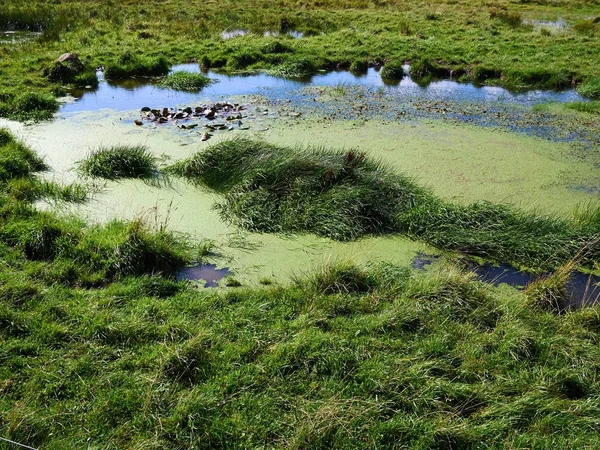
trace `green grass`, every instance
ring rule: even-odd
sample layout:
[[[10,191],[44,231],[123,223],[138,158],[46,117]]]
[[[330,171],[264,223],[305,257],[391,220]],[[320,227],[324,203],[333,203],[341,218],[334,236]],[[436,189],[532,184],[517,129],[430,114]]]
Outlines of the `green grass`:
[[[78,53],[86,67],[105,66],[107,79],[167,75],[170,64],[201,60],[203,67],[227,71],[265,71],[287,77],[307,77],[316,71],[351,66],[353,62],[380,63],[390,61],[407,61],[415,65],[425,59],[434,69],[460,76],[462,80],[524,88],[561,88],[576,83],[586,95],[594,95],[593,80],[598,74],[597,24],[588,18],[598,16],[598,7],[592,3],[577,3],[567,0],[560,5],[542,3],[477,5],[465,0],[433,6],[420,0],[367,3],[354,0],[299,3],[294,0],[285,0],[277,4],[248,0],[240,3],[230,0],[194,5],[178,0],[142,8],[135,2],[128,0],[116,4],[92,0],[55,3],[35,0],[24,6],[11,5],[0,12],[0,28],[43,30],[43,38],[18,46],[2,45],[1,50],[0,69],[4,83],[0,87],[0,99],[19,94],[51,95],[65,94],[59,83],[44,77],[44,72],[66,49]],[[569,25],[559,33],[543,34],[533,27],[523,25],[522,19],[545,19],[563,17]],[[302,38],[264,36],[263,32],[296,30],[303,33]],[[220,38],[223,30],[244,29],[249,31],[248,35],[226,40]],[[591,21],[584,33],[570,27],[582,21]],[[92,85],[91,74],[87,80],[78,80],[79,85]],[[7,118],[11,110],[2,108],[0,114]]]
[[[37,121],[46,120],[52,117],[54,113],[58,110],[58,103],[52,95],[29,92],[24,93],[10,92],[11,93],[0,94],[0,116],[14,120],[25,121],[30,120]]]
[[[596,76],[587,80],[579,86],[578,86],[577,90],[581,95],[593,98],[600,98],[600,76]]]
[[[348,261],[335,261],[287,286],[241,287],[232,278],[224,290],[200,290],[173,280],[172,273],[195,253],[187,237],[177,237],[163,228],[152,229],[139,221],[90,226],[78,219],[35,210],[29,198],[12,196],[11,183],[40,183],[36,173],[47,168],[43,161],[4,130],[0,132],[0,436],[35,448],[72,450],[83,448],[283,448],[310,449],[415,448],[490,448],[596,448],[600,443],[596,427],[600,406],[600,384],[597,368],[600,363],[600,306],[558,314],[545,301],[561,282],[527,291],[499,290],[474,280],[474,276],[448,264],[426,274],[384,263],[358,266]],[[257,182],[270,175],[252,163],[257,157],[278,156],[279,173],[288,176],[298,165],[286,166],[276,147],[254,143],[254,154],[247,150],[243,169],[232,163],[239,155],[230,144],[222,144],[225,158],[203,167],[198,157],[177,166],[178,171],[196,174],[202,168],[215,188],[224,191],[244,180],[252,168]],[[367,181],[377,174],[386,187],[396,175],[378,173],[377,166],[362,157],[352,165],[347,153],[299,152],[306,165],[291,182],[311,182],[316,160],[339,168],[338,176],[323,180],[336,187],[354,177]],[[598,210],[588,204],[579,208],[576,222],[582,227],[600,223]],[[406,181],[416,194],[424,192]]]
[[[264,142],[240,139],[222,142],[173,165],[169,170],[196,183],[202,184],[225,196],[219,206],[222,216],[237,225],[253,231],[295,233],[308,232],[338,240],[352,240],[371,234],[403,233],[439,247],[534,268],[555,268],[567,262],[585,246],[587,250],[580,261],[590,267],[598,260],[600,249],[596,238],[600,232],[600,223],[596,219],[599,205],[593,205],[577,219],[566,219],[521,211],[508,206],[483,202],[465,206],[450,203],[438,198],[405,176],[390,171],[357,150],[338,152],[325,149],[306,149],[276,146]]]
[[[600,101],[589,101],[587,102],[576,102],[566,103],[565,106],[566,108],[585,113],[596,114],[600,113]]]
[[[135,55],[130,51],[126,51],[119,56],[116,60],[109,62],[105,68],[104,74],[107,79],[122,79],[139,76],[145,77],[158,76],[162,76],[167,74],[169,70],[169,65],[164,57],[158,57],[154,58],[145,56]]]
[[[201,90],[211,83],[211,79],[205,75],[181,71],[178,71],[170,74],[159,83],[159,86],[178,90],[196,92]]]
[[[91,152],[86,159],[78,162],[78,170],[85,175],[92,177],[114,180],[122,178],[141,178],[150,179],[158,176],[157,158],[145,147],[140,145],[134,146],[120,145],[111,147],[102,147]]]

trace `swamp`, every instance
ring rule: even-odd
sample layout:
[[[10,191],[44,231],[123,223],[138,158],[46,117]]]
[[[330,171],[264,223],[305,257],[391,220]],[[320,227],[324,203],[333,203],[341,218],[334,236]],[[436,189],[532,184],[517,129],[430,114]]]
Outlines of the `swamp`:
[[[0,0],[0,449],[596,449],[600,447],[600,7],[598,0],[438,0],[224,0],[147,2],[86,0]]]

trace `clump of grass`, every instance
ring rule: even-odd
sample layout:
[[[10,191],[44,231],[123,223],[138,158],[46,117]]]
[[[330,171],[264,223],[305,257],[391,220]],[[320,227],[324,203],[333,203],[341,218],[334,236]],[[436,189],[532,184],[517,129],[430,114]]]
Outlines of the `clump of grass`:
[[[363,293],[372,290],[375,286],[375,279],[363,268],[350,261],[337,261],[324,264],[320,271],[316,273],[312,281],[317,291],[324,294],[343,293]]]
[[[69,62],[69,61],[62,62],[58,61],[54,62],[52,66],[48,68],[44,71],[45,76],[52,82],[59,83],[76,87],[84,87],[88,86],[93,87],[98,87],[98,81],[95,70],[88,68],[78,60]]]
[[[299,79],[308,77],[314,73],[315,69],[313,62],[305,58],[299,59],[289,60],[277,66],[268,72],[272,75],[287,78],[295,78]]]
[[[309,232],[339,240],[351,240],[370,234],[403,233],[437,246],[527,267],[552,269],[565,263],[585,246],[587,252],[581,259],[582,264],[589,266],[600,256],[600,245],[595,237],[600,231],[600,222],[595,221],[597,206],[585,214],[592,219],[570,220],[520,211],[509,206],[482,202],[466,206],[453,204],[437,198],[430,192],[418,186],[405,176],[391,172],[358,151],[335,152],[322,149],[302,149],[275,146],[264,142],[242,139],[222,142],[170,167],[168,171],[215,190],[226,197],[218,206],[224,218],[246,229],[267,232]]]
[[[497,20],[509,26],[514,28],[522,26],[523,23],[522,18],[520,13],[515,11],[509,11],[504,8],[490,8],[490,18]]]
[[[597,25],[598,21],[595,19],[588,19],[579,21],[573,25],[573,30],[580,34],[593,34],[599,29]]]
[[[37,93],[31,92],[19,93],[14,93],[0,95],[0,116],[14,120],[25,121],[29,120],[38,121],[50,119],[58,109],[59,105],[55,98],[49,94]]]
[[[481,65],[478,65],[471,69],[471,78],[476,82],[484,82],[499,81],[502,75],[501,71],[495,68]]]
[[[587,102],[573,102],[565,103],[564,106],[569,109],[575,110],[581,112],[592,114],[600,114],[600,101],[589,101]]]
[[[274,40],[266,43],[262,48],[262,52],[265,54],[273,54],[290,53],[294,50],[287,44],[278,40]]]
[[[449,77],[452,73],[451,69],[438,63],[433,62],[426,58],[421,58],[413,62],[411,62],[410,71],[411,76],[415,79],[425,81],[431,78],[436,78]]]
[[[328,152],[317,149],[295,149],[276,146],[257,141],[240,139],[220,143],[172,167],[171,171],[226,194],[226,199],[220,206],[222,215],[228,220],[250,230],[275,232],[302,232],[307,231],[341,240],[354,239],[365,234],[389,232],[393,230],[393,215],[397,208],[413,206],[416,198],[424,192],[408,179],[401,177],[392,177],[380,163],[372,162],[358,151]]]
[[[242,285],[241,282],[234,277],[230,275],[226,277],[225,278],[224,280],[226,288],[227,287],[239,287]]]
[[[600,77],[594,77],[587,79],[584,83],[580,84],[577,88],[578,93],[584,96],[594,98],[600,98]]]
[[[148,179],[156,177],[158,173],[157,159],[145,146],[137,145],[134,146],[122,145],[111,147],[102,147],[91,152],[89,156],[84,160],[78,163],[78,169],[87,176],[114,180],[122,178],[144,178]]]
[[[553,273],[549,275],[541,277],[526,287],[525,294],[530,304],[537,308],[547,311],[558,313],[562,312],[568,304],[567,283],[572,272],[575,268],[575,258],[566,264],[560,267]]]
[[[505,84],[520,88],[533,86],[550,89],[560,89],[571,85],[572,76],[567,72],[559,70],[551,70],[544,68],[526,68],[528,69],[509,70],[503,71],[503,76]]]
[[[243,51],[239,51],[232,54],[227,58],[226,66],[227,70],[233,71],[246,69],[253,64],[260,60],[261,56],[259,53],[251,50],[245,50]]]
[[[159,83],[159,86],[178,90],[194,92],[199,91],[211,83],[211,79],[203,74],[179,71],[170,74]]]
[[[0,182],[5,182],[12,179],[32,177],[34,173],[47,170],[48,168],[44,162],[37,154],[20,142],[17,141],[7,129],[0,129]]]
[[[197,338],[188,342],[179,348],[165,361],[162,371],[164,376],[173,381],[190,385],[193,385],[207,378],[211,374],[212,359],[206,342],[199,338]]]
[[[358,59],[352,62],[350,66],[350,71],[357,73],[363,73],[367,72],[368,68],[368,60]]]
[[[104,74],[107,79],[122,79],[137,76],[162,76],[167,74],[169,70],[169,65],[167,61],[164,57],[159,57],[155,58],[151,57],[133,55],[131,52],[127,51],[120,56],[116,61],[106,66]]]
[[[392,80],[399,80],[403,78],[404,72],[403,65],[401,61],[388,61],[381,70],[381,77],[385,79]]]

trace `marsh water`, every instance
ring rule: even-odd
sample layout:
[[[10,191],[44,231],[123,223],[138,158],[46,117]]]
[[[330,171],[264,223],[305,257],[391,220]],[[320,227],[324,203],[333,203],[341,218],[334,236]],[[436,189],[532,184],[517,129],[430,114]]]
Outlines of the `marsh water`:
[[[488,262],[481,264],[469,264],[469,268],[476,276],[478,280],[498,286],[504,284],[522,290],[535,281],[550,276],[549,273],[538,274],[522,271],[507,264],[495,264]],[[575,309],[594,304],[600,303],[600,276],[575,271],[569,275],[565,288],[565,308]],[[423,271],[440,259],[440,255],[417,252],[411,264],[412,269]]]
[[[104,81],[101,71],[98,74],[101,81],[97,89],[73,91],[77,101],[65,104],[60,110],[65,113],[79,111],[94,111],[107,108],[119,111],[130,110],[146,106],[155,107],[169,107],[186,106],[207,99],[222,99],[237,95],[259,94],[271,99],[283,99],[302,104],[312,101],[315,96],[308,96],[300,88],[311,86],[327,86],[337,88],[341,90],[357,86],[382,89],[387,97],[391,96],[399,101],[413,99],[424,100],[470,102],[485,104],[492,102],[530,106],[538,103],[582,101],[586,100],[573,89],[560,91],[532,90],[520,92],[514,92],[500,87],[488,86],[476,86],[471,83],[461,83],[451,80],[433,81],[425,86],[415,83],[408,74],[400,80],[392,82],[382,79],[377,68],[369,68],[366,73],[358,74],[344,70],[321,73],[299,80],[291,80],[262,73],[243,75],[230,75],[209,71],[205,74],[215,81],[198,93],[181,92],[166,88],[159,87],[154,80],[143,78],[121,81]],[[172,71],[201,72],[198,64],[185,64],[172,67]]]
[[[582,142],[586,139],[569,131],[567,138],[552,132],[554,125],[531,126],[530,116],[533,105],[550,102],[585,101],[574,90],[513,92],[499,87],[480,86],[448,80],[434,81],[423,87],[407,76],[394,84],[384,82],[375,67],[362,74],[340,71],[318,73],[305,80],[289,80],[265,74],[231,75],[207,72],[216,81],[198,93],[179,92],[158,87],[153,79],[138,79],[115,83],[102,80],[97,89],[72,92],[74,99],[63,104],[55,120],[26,128],[13,122],[8,124],[30,145],[40,152],[55,171],[48,176],[62,182],[81,181],[75,169],[77,162],[99,145],[144,144],[165,163],[186,157],[220,140],[243,134],[287,145],[310,145],[362,149],[395,170],[406,172],[447,199],[464,203],[481,200],[511,203],[523,207],[561,213],[570,211],[574,204],[599,197],[594,190],[599,168],[573,153],[572,141]],[[415,254],[437,254],[435,249],[402,236],[375,236],[348,243],[337,242],[311,235],[289,236],[245,232],[224,221],[213,207],[221,199],[215,194],[176,179],[162,187],[134,180],[100,183],[100,193],[89,203],[69,209],[93,222],[142,217],[150,223],[166,224],[171,230],[188,235],[191,240],[206,239],[215,242],[216,254],[209,263],[185,269],[179,274],[181,278],[204,281],[206,287],[215,286],[230,272],[245,285],[265,278],[282,283],[335,260],[351,259],[358,262],[383,261],[405,266],[415,265]],[[133,120],[143,118],[139,110],[146,106],[155,108],[191,106],[225,100],[245,105],[245,127],[216,133],[207,143],[200,140],[204,119],[198,119],[198,129],[184,130],[172,123],[159,126],[147,122],[137,127]],[[174,66],[172,71],[201,71],[196,63]],[[457,125],[454,118],[466,123]],[[590,189],[573,189],[580,185]]]

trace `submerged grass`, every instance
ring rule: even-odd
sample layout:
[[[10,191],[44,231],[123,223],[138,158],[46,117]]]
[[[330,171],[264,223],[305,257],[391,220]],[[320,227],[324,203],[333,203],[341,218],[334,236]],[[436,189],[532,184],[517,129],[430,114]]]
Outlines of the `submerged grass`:
[[[148,179],[155,178],[158,174],[157,158],[144,146],[138,145],[130,146],[122,145],[110,147],[102,147],[91,152],[86,159],[79,162],[78,167],[79,171],[87,176],[114,180],[122,178],[143,178]]]
[[[211,79],[205,75],[181,71],[178,71],[170,74],[158,84],[160,86],[178,90],[195,92],[199,91],[211,83]]]
[[[288,286],[260,288],[237,287],[221,291],[194,289],[169,277],[177,266],[189,261],[190,244],[161,228],[151,229],[142,222],[113,222],[103,226],[86,226],[82,221],[34,209],[29,198],[12,196],[12,183],[39,183],[35,172],[47,168],[41,159],[5,131],[0,129],[0,396],[0,436],[30,447],[67,450],[85,448],[345,448],[478,448],[484,441],[487,448],[597,448],[600,442],[595,426],[600,408],[600,381],[596,370],[600,362],[600,307],[558,314],[531,305],[525,295],[515,291],[497,290],[450,265],[425,274],[387,264],[359,266],[347,261],[336,261]],[[315,173],[323,189],[357,189],[352,180],[363,180],[360,191],[371,192],[370,182],[381,180],[376,192],[398,189],[397,175],[378,172],[378,166],[356,153],[300,152],[301,169],[292,154],[280,155],[278,147],[256,143],[239,159],[240,144],[221,144],[221,158],[203,160],[197,156],[176,166],[178,172],[196,175],[202,169],[213,187],[225,193],[250,179],[264,190],[273,183],[284,192],[306,192],[295,185],[315,186]],[[578,211],[579,227],[598,223],[599,215],[590,204]],[[406,180],[404,189],[419,198],[429,195]],[[273,172],[288,181],[273,181]]]
[[[355,150],[339,152],[323,149],[304,149],[278,146],[258,141],[239,139],[219,143],[173,166],[169,170],[194,182],[202,184],[224,195],[225,199],[219,206],[223,217],[246,229],[267,232],[309,232],[339,240],[352,240],[369,234],[404,233],[437,246],[533,268],[552,268],[564,264],[582,248],[587,248],[580,262],[590,267],[600,256],[597,237],[600,232],[600,223],[594,220],[566,219],[524,212],[507,206],[482,202],[466,206],[457,205],[443,201],[405,176],[394,173]],[[596,217],[592,211],[588,211],[588,217]]]

